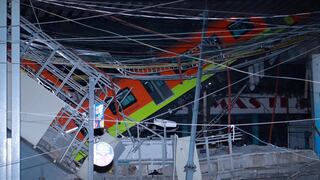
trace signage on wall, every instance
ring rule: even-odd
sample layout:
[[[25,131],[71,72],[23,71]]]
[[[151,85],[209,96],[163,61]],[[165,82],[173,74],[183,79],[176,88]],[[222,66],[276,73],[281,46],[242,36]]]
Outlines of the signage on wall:
[[[104,108],[103,104],[95,104],[95,116],[94,125],[94,129],[100,128],[104,128]]]

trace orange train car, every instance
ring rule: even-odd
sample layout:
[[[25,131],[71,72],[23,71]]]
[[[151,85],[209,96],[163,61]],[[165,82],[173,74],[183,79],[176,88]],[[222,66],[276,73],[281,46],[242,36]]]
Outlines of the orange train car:
[[[185,80],[170,80],[166,81],[162,80],[145,81],[126,79],[115,79],[113,82],[118,85],[121,89],[116,97],[117,101],[111,102],[105,113],[105,126],[111,135],[116,135],[124,132],[129,128],[135,125],[135,123],[126,123],[122,122],[123,118],[122,114],[137,122],[142,121],[177,99],[195,87],[196,82],[195,79]],[[218,43],[222,47],[226,47],[250,40],[254,38],[258,38],[272,32],[278,32],[284,29],[271,29],[268,23],[270,21],[263,18],[253,17],[253,18],[226,20],[221,20],[208,23],[205,35],[207,43]],[[159,57],[170,58],[176,58],[176,54],[193,56],[199,53],[201,40],[201,32],[192,35],[186,47],[184,43],[177,44],[166,50],[174,53],[172,54],[164,53],[159,55]],[[59,87],[61,83],[58,77],[45,70],[39,75],[52,83],[55,87]],[[302,20],[302,16],[288,16],[280,19],[284,25],[293,25]],[[40,65],[35,62],[28,60],[23,60],[22,65],[36,72],[40,69]],[[58,122],[64,127],[68,114],[61,113]],[[193,75],[197,73],[197,68],[192,68],[179,73],[189,75]],[[100,99],[105,99],[106,95],[114,95],[111,89],[106,94],[102,92],[97,92]],[[73,119],[66,126],[66,130],[71,129],[77,126]],[[168,75],[178,73],[172,70],[159,73],[162,75]],[[81,111],[88,108],[88,101],[85,101],[82,106]],[[215,66],[212,64],[204,64],[204,69],[209,69]],[[77,137],[82,140],[85,135],[81,132]],[[213,75],[204,75],[202,81],[211,77]],[[62,90],[68,93],[68,88]]]

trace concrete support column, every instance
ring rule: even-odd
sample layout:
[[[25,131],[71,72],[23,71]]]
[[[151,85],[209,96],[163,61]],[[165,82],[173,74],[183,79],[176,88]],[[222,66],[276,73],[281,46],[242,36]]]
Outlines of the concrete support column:
[[[320,127],[320,84],[318,83],[313,83],[312,90],[312,96],[313,102],[312,106],[313,118],[315,118],[316,119],[314,125],[315,123],[314,138],[314,149],[318,156],[320,156],[320,133],[319,135]],[[312,80],[318,82],[320,81],[320,54],[314,54],[316,55],[312,55],[311,70],[312,68]]]
[[[11,23],[12,27],[11,36],[12,41],[11,44],[11,50],[12,74],[11,72],[12,78],[11,89],[12,101],[11,105],[12,113],[11,111],[12,117],[12,124],[11,131],[12,136],[11,143],[11,160],[12,164],[11,169],[11,174],[12,180],[20,180],[20,134],[21,130],[20,125],[21,125],[20,118],[20,97],[21,93],[20,86],[20,0],[11,0],[11,7],[12,5],[11,14]]]
[[[7,154],[7,113],[6,115],[7,109],[7,0],[0,0],[0,87],[1,85],[0,92],[0,179],[6,179],[6,174]]]

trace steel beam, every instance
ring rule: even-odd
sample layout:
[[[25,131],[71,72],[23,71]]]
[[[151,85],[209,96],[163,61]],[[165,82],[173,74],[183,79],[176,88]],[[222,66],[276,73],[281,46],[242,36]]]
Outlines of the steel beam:
[[[7,0],[0,0],[0,87],[1,85],[0,92],[0,179],[6,179],[6,174],[7,154],[7,147],[6,143],[7,137],[7,86]]]
[[[201,59],[203,58],[203,44],[204,42],[206,25],[207,21],[206,22],[207,15],[207,11],[204,11],[204,16],[202,32],[201,41],[199,60],[197,76],[197,80],[195,94],[192,118],[191,133],[189,148],[188,159],[187,163],[185,167],[186,175],[186,179],[188,180],[192,180],[193,178],[193,174],[196,168],[194,161],[194,160],[195,140],[197,128],[196,123],[197,125],[198,119],[199,101],[201,85],[202,70],[203,62]]]

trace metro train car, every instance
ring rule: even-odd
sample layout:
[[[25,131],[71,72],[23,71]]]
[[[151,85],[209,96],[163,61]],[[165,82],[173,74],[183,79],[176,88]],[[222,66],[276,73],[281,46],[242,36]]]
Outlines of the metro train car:
[[[112,101],[104,113],[105,123],[105,127],[111,135],[115,136],[126,131],[136,123],[126,123],[122,122],[125,118],[121,115],[123,114],[132,120],[138,122],[142,121],[177,99],[195,87],[196,79],[180,80],[136,80],[119,78],[112,81],[121,88],[116,97],[112,90],[107,90],[107,94],[115,97],[116,101]],[[256,17],[251,17],[253,18],[221,20],[208,23],[205,35],[205,43],[210,47],[215,48],[217,45],[223,48],[257,38],[263,37],[273,32],[278,32],[284,30],[280,28],[273,28],[270,25],[274,20]],[[166,50],[174,53],[173,54],[163,53],[158,57],[171,58],[176,61],[190,61],[189,56],[194,56],[198,54],[200,50],[201,36],[200,32],[191,37],[187,46],[182,46],[186,43],[177,44]],[[67,121],[69,115],[62,112],[56,117],[61,126],[66,126],[66,130],[72,129],[79,126],[73,119]],[[196,67],[186,69],[182,69],[178,72],[173,70],[167,70],[159,73],[158,75],[171,75],[176,74],[195,75],[197,71]],[[39,75],[50,82],[58,88],[61,84],[60,79],[48,71],[44,71]],[[284,24],[290,26],[300,22],[304,16],[287,16],[282,18],[280,24]],[[32,71],[37,72],[41,69],[41,65],[31,60],[25,59],[22,62],[22,66]],[[204,70],[213,69],[217,65],[206,63],[202,66]],[[86,136],[86,131],[81,131],[76,137],[81,140]],[[85,108],[88,109],[88,101],[85,101],[79,111],[83,112]],[[100,99],[105,99],[106,94],[102,92],[97,92]],[[214,75],[204,75],[202,79],[203,82]],[[224,62],[225,65],[233,62],[233,60]],[[64,88],[63,91],[68,93],[68,88]],[[177,58],[176,54],[182,55]],[[110,100],[106,98],[106,102]]]

